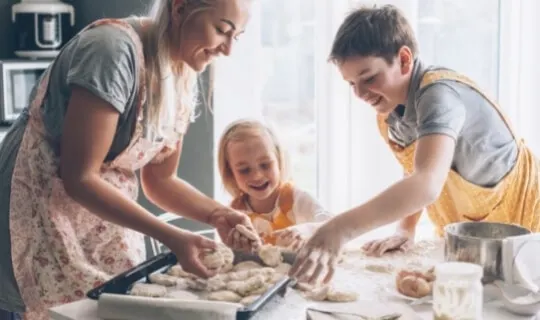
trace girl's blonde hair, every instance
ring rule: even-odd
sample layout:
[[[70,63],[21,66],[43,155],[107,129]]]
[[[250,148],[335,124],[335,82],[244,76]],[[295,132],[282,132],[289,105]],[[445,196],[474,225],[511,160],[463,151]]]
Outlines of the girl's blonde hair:
[[[235,179],[229,162],[227,149],[230,142],[241,142],[253,137],[268,137],[274,146],[274,151],[278,160],[278,165],[280,172],[280,177],[282,182],[288,179],[288,166],[286,162],[286,158],[285,151],[281,145],[277,136],[271,128],[256,120],[248,119],[241,119],[230,124],[224,131],[220,139],[218,147],[218,166],[220,175],[225,189],[229,194],[235,198],[241,196],[242,192],[238,186]]]
[[[174,96],[184,108],[188,108],[194,112],[197,102],[198,90],[197,86],[198,74],[184,63],[174,63],[170,57],[171,39],[170,35],[172,7],[173,0],[155,0],[153,5],[149,12],[149,16],[152,22],[149,27],[149,31],[143,39],[146,70],[147,102],[148,107],[146,113],[150,129],[155,131],[160,129],[162,119],[161,115],[167,95],[171,95],[165,82],[168,77],[173,77],[175,91]],[[182,29],[195,14],[212,8],[218,0],[184,0],[183,10]]]

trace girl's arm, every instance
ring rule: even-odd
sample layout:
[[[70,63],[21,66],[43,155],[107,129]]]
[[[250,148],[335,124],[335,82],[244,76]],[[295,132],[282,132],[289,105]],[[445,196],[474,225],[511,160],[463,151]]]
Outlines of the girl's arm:
[[[443,187],[450,169],[455,149],[455,139],[443,134],[435,134],[422,137],[417,142],[414,164],[414,172],[409,176],[396,183],[368,202],[333,218],[331,222],[335,224],[344,235],[345,239],[351,240],[367,232],[400,219],[404,218],[414,212],[419,212],[438,198]],[[416,222],[413,218],[405,220],[403,226],[407,227]]]

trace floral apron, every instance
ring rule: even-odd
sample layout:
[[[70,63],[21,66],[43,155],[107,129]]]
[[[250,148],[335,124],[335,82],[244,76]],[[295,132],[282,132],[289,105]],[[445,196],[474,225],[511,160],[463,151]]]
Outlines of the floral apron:
[[[519,139],[506,117],[496,103],[485,94],[469,79],[464,76],[449,70],[428,71],[423,77],[419,88],[422,88],[440,80],[450,80],[462,83],[470,87],[486,98],[501,117],[509,129],[518,146],[518,154],[516,163],[507,175],[496,185],[490,188],[478,186],[467,181],[454,170],[450,171],[440,196],[437,201],[427,207],[427,211],[431,220],[435,225],[437,233],[442,236],[444,226],[454,222],[469,221],[478,221],[499,222],[520,225],[534,232],[540,231],[540,174],[538,161],[522,139]],[[381,134],[408,175],[414,171],[415,143],[403,148],[389,139],[388,134],[388,126],[385,116],[378,115],[378,125]]]
[[[40,110],[47,93],[50,71],[50,67],[41,80],[34,99],[30,103],[29,118],[17,157],[12,179],[10,203],[10,224],[12,261],[15,278],[26,307],[25,320],[48,320],[48,308],[82,299],[87,291],[116,275],[142,262],[146,258],[144,236],[132,230],[103,220],[69,197],[58,174],[60,163],[51,146],[44,128]],[[148,163],[161,161],[176,149],[189,120],[189,112],[176,111],[176,131],[157,142],[151,141],[143,137],[143,106],[146,98],[145,69],[142,44],[136,31],[126,22],[120,20],[104,19],[87,26],[83,31],[104,24],[111,24],[127,32],[133,40],[138,50],[138,67],[139,81],[136,124],[133,135],[126,149],[112,161],[103,164],[100,174],[102,178],[123,192],[128,197],[136,201],[138,194],[138,180],[134,172]]]

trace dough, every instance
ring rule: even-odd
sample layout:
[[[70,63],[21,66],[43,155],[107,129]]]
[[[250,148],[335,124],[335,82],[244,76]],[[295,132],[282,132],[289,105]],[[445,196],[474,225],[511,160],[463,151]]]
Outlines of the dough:
[[[275,273],[275,270],[272,268],[266,267],[262,267],[264,268],[254,269],[250,270],[250,276],[261,275],[262,275],[265,277],[266,281],[269,281]]]
[[[431,294],[432,287],[428,281],[421,277],[416,277],[412,275],[408,275],[398,280],[397,288],[400,293],[410,297],[417,298],[421,298]]]
[[[245,297],[239,301],[239,302],[245,306],[247,306],[251,304],[257,300],[260,296],[261,295],[251,295],[249,296]]]
[[[170,275],[158,273],[156,273],[149,275],[149,281],[152,283],[162,285],[168,287],[176,286],[182,279]]]
[[[168,298],[174,299],[189,300],[198,300],[199,298],[197,295],[189,291],[183,290],[174,290],[169,292],[168,292],[165,297]]]
[[[157,284],[141,283],[138,283],[134,284],[130,291],[130,295],[148,297],[153,297],[157,298],[160,297],[164,297],[167,293],[167,289],[165,286]]]
[[[270,283],[266,283],[261,286],[261,287],[250,292],[249,291],[249,295],[261,295],[267,292],[272,286],[272,284]]]
[[[247,296],[251,292],[261,287],[266,283],[264,275],[256,275],[244,281],[230,281],[227,285],[227,289],[235,292],[242,296]]]
[[[394,267],[392,265],[388,264],[366,264],[365,267],[366,270],[377,273],[385,273],[389,274],[393,272],[394,271]]]
[[[197,278],[197,276],[188,272],[187,272],[179,265],[173,265],[166,273],[172,276],[184,278],[195,279]]]
[[[327,299],[328,291],[329,293],[330,287],[328,286],[321,286],[323,287],[318,287],[304,293],[304,296],[309,299],[315,301],[323,301]]]
[[[246,226],[239,224],[238,223],[235,227],[236,230],[243,236],[252,241],[260,241],[259,237],[254,233],[248,229],[247,228]]]
[[[342,291],[331,289],[329,291],[328,289],[326,300],[333,302],[351,302],[355,301],[359,298],[358,297],[357,293],[350,291]]]
[[[297,282],[294,287],[294,289],[305,292],[308,291],[310,291],[314,289],[314,286],[310,285],[311,284],[301,282]]]
[[[197,291],[203,291],[207,289],[207,280],[201,279],[187,279],[186,281],[189,289]]]
[[[234,256],[234,252],[228,247],[224,244],[223,243],[219,243],[218,245],[218,249],[223,257],[223,264],[220,270],[220,272],[226,272],[230,271],[233,267]]]
[[[274,284],[278,282],[286,277],[286,275],[279,273],[275,272],[268,281],[269,283]]]
[[[280,263],[279,265],[274,268],[276,269],[274,269],[276,273],[279,273],[284,275],[288,273],[292,266],[290,264],[286,263]]]
[[[247,280],[251,275],[251,270],[242,270],[244,271],[232,272],[228,273],[228,279],[231,281],[240,281]]]
[[[259,249],[258,254],[261,259],[267,266],[274,267],[278,266],[282,261],[283,257],[280,248],[276,246],[270,245],[266,244],[268,245],[264,245]]]
[[[222,290],[220,291],[213,292],[206,296],[207,301],[208,300],[219,301],[234,302],[238,302],[243,298],[236,293],[232,291],[226,290]]]
[[[226,288],[227,284],[222,278],[218,277],[214,277],[209,279],[206,281],[206,286],[205,290],[210,291],[210,292],[222,290]]]
[[[225,263],[225,260],[219,248],[216,250],[205,250],[201,258],[201,260],[202,264],[207,268],[211,270],[215,270],[219,269],[223,267]]]
[[[263,266],[256,262],[252,261],[244,261],[234,265],[235,266],[231,269],[234,271],[239,271],[255,269],[262,268]]]

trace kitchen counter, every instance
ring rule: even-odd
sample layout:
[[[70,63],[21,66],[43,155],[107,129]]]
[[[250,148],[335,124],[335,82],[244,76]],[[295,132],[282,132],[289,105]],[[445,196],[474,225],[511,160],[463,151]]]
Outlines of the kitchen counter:
[[[369,301],[406,303],[392,295],[390,291],[395,287],[393,271],[406,266],[413,267],[428,267],[443,260],[443,246],[440,240],[420,241],[415,248],[407,253],[398,252],[378,258],[367,257],[358,249],[360,244],[349,246],[352,250],[347,253],[347,258],[336,273],[333,283],[336,288],[355,291],[359,294],[360,300]],[[251,319],[258,320],[306,319],[306,308],[310,303],[292,290],[284,298],[278,297],[265,306],[263,310]],[[83,300],[51,309],[51,320],[102,320],[97,317],[97,302],[89,300]],[[484,319],[499,320],[535,319],[535,317],[520,317],[512,314],[503,309],[501,303],[496,300],[492,300],[484,305]],[[425,304],[412,306],[417,313],[420,319],[432,319],[431,305]],[[378,268],[378,272],[370,271]]]

